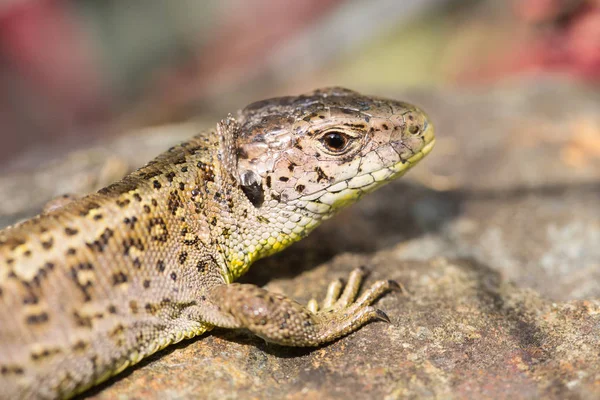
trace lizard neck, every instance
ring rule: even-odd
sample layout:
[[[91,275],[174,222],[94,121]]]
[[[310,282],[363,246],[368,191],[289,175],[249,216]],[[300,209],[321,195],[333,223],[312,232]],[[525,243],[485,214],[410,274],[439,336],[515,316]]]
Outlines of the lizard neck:
[[[231,281],[237,279],[246,272],[253,263],[258,260],[284,250],[293,243],[305,237],[321,223],[324,217],[299,206],[293,202],[289,203],[282,203],[272,199],[262,207],[253,209],[245,218],[239,220],[237,231],[225,245],[225,252]]]

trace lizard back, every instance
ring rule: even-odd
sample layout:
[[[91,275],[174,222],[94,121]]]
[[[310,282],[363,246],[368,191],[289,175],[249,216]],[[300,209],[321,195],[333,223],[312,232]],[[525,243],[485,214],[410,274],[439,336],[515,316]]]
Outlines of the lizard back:
[[[97,193],[2,231],[0,235],[0,369],[4,390],[12,385],[27,387],[36,384],[51,387],[59,385],[58,392],[68,393],[81,382],[102,380],[173,342],[201,333],[207,328],[202,324],[178,319],[193,298],[198,298],[209,280],[224,281],[223,274],[207,266],[215,264],[225,266],[213,237],[221,234],[219,227],[228,224],[229,207],[234,197],[230,189],[227,195],[221,190],[228,178],[221,173],[215,151],[217,136],[214,132],[199,136],[171,150],[121,181]],[[228,208],[228,213],[221,212],[222,207]]]

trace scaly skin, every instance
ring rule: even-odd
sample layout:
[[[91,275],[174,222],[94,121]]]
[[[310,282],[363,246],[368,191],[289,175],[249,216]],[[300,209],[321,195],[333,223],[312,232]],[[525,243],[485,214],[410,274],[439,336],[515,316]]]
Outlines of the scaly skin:
[[[336,339],[373,320],[388,320],[384,313],[370,306],[379,296],[396,286],[392,281],[378,281],[354,302],[364,272],[354,270],[344,291],[339,281],[330,286],[321,312],[313,300],[307,308],[287,298],[252,285],[232,283],[256,260],[274,253],[299,240],[342,207],[407,171],[433,148],[433,129],[420,109],[405,103],[366,96],[334,87],[295,97],[276,98],[255,103],[218,124],[216,131],[207,132],[173,148],[119,182],[82,199],[55,203],[41,215],[0,232],[0,398],[64,398],[79,393],[172,343],[200,334],[213,327],[246,328],[270,342],[293,346],[317,346]]]

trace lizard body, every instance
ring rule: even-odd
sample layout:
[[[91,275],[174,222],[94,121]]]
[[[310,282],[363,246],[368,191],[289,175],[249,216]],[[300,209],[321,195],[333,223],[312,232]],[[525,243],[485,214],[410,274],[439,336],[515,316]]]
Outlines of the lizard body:
[[[314,301],[307,308],[287,298],[252,285],[232,283],[256,260],[274,253],[300,239],[342,207],[405,172],[431,150],[434,143],[433,129],[420,109],[408,104],[369,96],[334,87],[295,97],[276,98],[254,103],[218,124],[216,131],[203,133],[172,149],[120,181],[82,199],[56,204],[39,216],[0,231],[0,398],[66,398],[85,390],[172,343],[201,334],[215,326],[227,328],[245,328],[271,342],[294,346],[317,346],[348,334],[371,320],[388,318],[369,304],[396,285],[390,281],[378,281],[355,301],[363,271],[353,271],[342,294],[339,281],[330,286],[321,311]]]

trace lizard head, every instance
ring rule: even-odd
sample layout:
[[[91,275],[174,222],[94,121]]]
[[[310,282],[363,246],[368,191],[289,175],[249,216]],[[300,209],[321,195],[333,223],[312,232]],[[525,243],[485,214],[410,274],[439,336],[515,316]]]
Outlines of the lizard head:
[[[432,149],[434,142],[434,130],[426,115],[415,106],[402,102],[367,96],[343,88],[329,88],[294,97],[282,97],[256,102],[243,109],[238,116],[240,127],[237,139],[238,171],[243,190],[257,208],[301,209],[315,219],[326,219],[342,207],[354,202],[363,195],[403,174]]]

